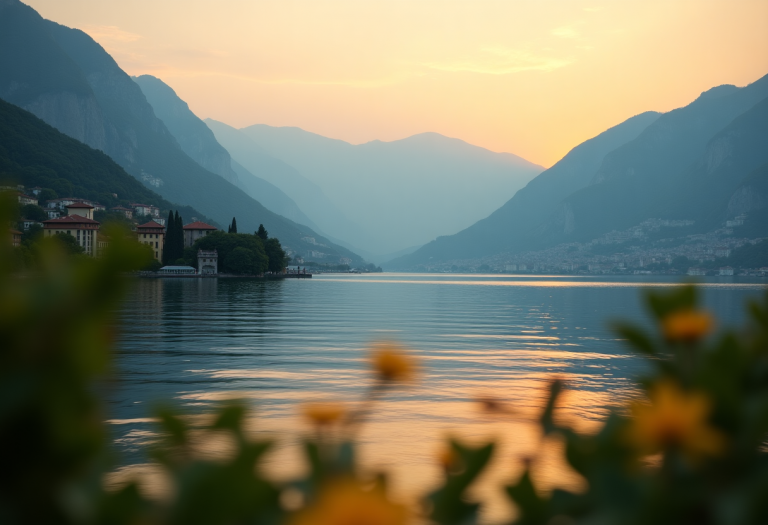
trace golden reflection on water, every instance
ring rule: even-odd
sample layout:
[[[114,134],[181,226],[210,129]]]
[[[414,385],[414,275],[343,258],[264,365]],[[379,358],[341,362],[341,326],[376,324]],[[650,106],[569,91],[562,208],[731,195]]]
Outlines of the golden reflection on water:
[[[543,405],[547,383],[555,374],[571,386],[563,396],[556,416],[585,432],[593,431],[611,406],[621,405],[634,395],[631,378],[639,372],[638,361],[605,328],[605,320],[612,316],[640,318],[638,287],[678,286],[673,282],[592,281],[569,277],[429,276],[378,276],[327,276],[288,283],[223,282],[147,282],[125,313],[126,322],[142,325],[142,331],[126,333],[122,362],[128,387],[113,423],[120,444],[133,451],[155,439],[149,419],[139,408],[158,398],[174,397],[179,404],[202,413],[218,402],[233,398],[247,400],[255,409],[247,427],[258,437],[275,437],[279,443],[263,467],[278,479],[291,479],[304,471],[298,437],[309,430],[298,409],[303,402],[335,399],[350,403],[362,396],[372,379],[365,369],[364,342],[385,337],[410,342],[419,352],[423,372],[420,384],[390,393],[377,407],[358,435],[362,464],[367,470],[386,469],[392,473],[392,488],[401,499],[410,501],[434,488],[443,473],[437,457],[447,434],[475,443],[498,440],[494,464],[473,489],[476,496],[489,504],[483,519],[497,522],[511,511],[500,489],[520,475],[525,460],[535,455],[534,476],[545,487],[583,488],[583,481],[565,465],[558,440],[541,441],[535,422]],[[722,315],[732,311],[734,303],[766,284],[705,283]],[[152,494],[164,496],[162,476],[149,464],[121,468],[108,481],[115,484],[135,473],[143,475]],[[516,411],[514,420],[482,414],[473,400],[486,396],[503,399]],[[224,437],[199,440],[200,454],[220,458],[232,448]],[[355,283],[389,284],[393,286],[362,286]]]
[[[478,386],[456,384],[445,390],[444,400],[437,402],[418,399],[426,393],[435,396],[428,377],[421,385],[396,394],[397,400],[382,400],[357,436],[362,467],[369,472],[384,470],[391,473],[393,494],[398,499],[415,504],[415,495],[422,495],[438,485],[442,473],[437,454],[446,436],[455,436],[469,443],[479,444],[494,440],[498,445],[492,465],[472,490],[473,496],[488,503],[484,521],[496,522],[513,512],[500,489],[520,475],[525,461],[535,457],[534,476],[546,490],[558,487],[574,490],[583,489],[583,480],[564,463],[561,443],[553,438],[542,442],[535,421],[545,400],[545,387],[552,374],[546,373],[517,375],[511,389],[507,377],[502,377]],[[268,456],[262,468],[276,479],[288,480],[306,473],[298,437],[310,430],[300,414],[299,405],[307,400],[328,400],[327,392],[319,389],[271,393],[267,391],[229,391],[181,393],[177,398],[201,406],[230,399],[250,400],[255,407],[254,416],[247,421],[247,429],[257,436],[275,438],[278,445]],[[594,429],[608,406],[614,401],[609,393],[571,389],[566,392],[559,407],[558,418],[586,432]],[[109,479],[109,483],[119,483],[134,475],[142,476],[147,491],[156,493],[154,497],[168,497],[168,489],[161,473],[149,464],[122,468]],[[195,371],[215,377],[277,378],[288,381],[298,381],[313,376],[311,372],[300,373],[259,370]],[[469,401],[487,393],[501,394],[518,415],[514,419],[481,413],[479,404]],[[196,443],[200,456],[213,458],[225,456],[233,448],[225,437],[208,435]],[[155,440],[152,432],[133,432],[124,438],[147,444]],[[363,386],[368,378],[358,373],[357,381]],[[112,424],[131,424],[131,420],[113,420]],[[343,374],[346,380],[355,380],[352,374]]]
[[[388,284],[416,284],[439,285],[479,286],[492,286],[538,288],[643,288],[648,287],[657,288],[682,286],[687,283],[679,282],[653,282],[619,281],[564,280],[557,276],[535,276],[535,280],[528,280],[522,276],[517,276],[513,279],[506,279],[491,275],[477,275],[478,278],[489,278],[489,280],[465,280],[403,279],[340,278],[329,278],[325,277],[317,282],[344,282]],[[755,284],[713,283],[702,283],[698,285],[705,288],[726,288],[731,289],[735,287],[752,288],[764,287],[764,284]],[[541,277],[551,277],[547,280],[542,280]]]

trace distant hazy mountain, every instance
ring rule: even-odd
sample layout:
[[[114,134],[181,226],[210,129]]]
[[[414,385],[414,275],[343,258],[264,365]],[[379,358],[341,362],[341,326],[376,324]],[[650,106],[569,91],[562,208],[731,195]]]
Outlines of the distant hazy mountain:
[[[326,194],[318,185],[304,177],[298,170],[268,153],[247,135],[241,131],[226,124],[207,118],[204,122],[210,127],[219,143],[227,149],[234,160],[254,175],[274,185],[290,197],[322,232],[338,239],[345,239],[347,247],[353,244],[352,239],[369,237],[358,224],[346,217],[329,199]]]
[[[542,223],[555,211],[562,200],[577,190],[587,186],[599,168],[606,154],[618,147],[636,138],[642,131],[659,117],[659,113],[647,112],[631,118],[572,149],[563,159],[536,177],[491,215],[455,235],[441,237],[409,255],[390,262],[392,268],[409,267],[439,261],[483,256],[524,247],[528,243],[531,231]]]
[[[390,262],[390,268],[412,268],[432,263],[541,248],[564,242],[586,241],[613,230],[627,229],[649,218],[692,219],[701,232],[715,227],[727,218],[740,213],[764,213],[765,163],[768,159],[768,111],[763,100],[768,94],[767,76],[745,87],[722,86],[709,90],[688,106],[660,115],[648,113],[633,118],[580,145],[554,166],[540,175],[498,211],[457,235],[438,239],[412,254]],[[591,160],[582,165],[577,161],[584,155]]]
[[[164,124],[177,141],[184,152],[204,168],[221,176],[233,184],[237,184],[238,178],[231,166],[230,154],[218,143],[209,128],[189,109],[188,104],[179,97],[172,88],[156,77],[149,75],[131,77],[139,86],[153,109],[155,114]]]
[[[268,154],[285,162],[322,189],[335,206],[364,230],[358,234],[328,230],[319,219],[312,218],[330,234],[342,238],[366,251],[381,254],[400,250],[429,241],[439,235],[456,232],[480,219],[501,205],[544,169],[512,154],[494,152],[434,133],[426,133],[391,142],[375,141],[360,145],[353,145],[340,140],[331,139],[296,128],[255,125],[242,130]]]
[[[188,104],[179,97],[172,88],[156,77],[148,75],[132,78],[140,87],[155,112],[178,142],[184,152],[204,168],[223,177],[243,190],[270,210],[295,222],[314,228],[316,227],[312,222],[288,196],[272,184],[255,176],[239,164],[233,165],[229,152],[219,144],[210,128],[189,109]]]
[[[318,227],[313,222],[299,207],[292,199],[276,186],[265,180],[255,176],[233,159],[231,162],[231,167],[238,176],[238,181],[237,186],[241,188],[249,195],[256,199],[269,209],[293,221],[310,227],[318,233],[322,233]]]
[[[33,9],[15,0],[3,0],[0,4],[0,97],[31,112],[64,133],[106,153],[129,173],[171,201],[192,206],[221,224],[227,224],[236,215],[241,231],[255,231],[261,223],[293,251],[308,256],[313,252],[322,260],[338,261],[341,256],[360,261],[359,257],[321,237],[308,227],[297,224],[270,211],[231,183],[203,168],[182,151],[178,143],[154,112],[141,90],[104,50],[85,33],[43,19]]]

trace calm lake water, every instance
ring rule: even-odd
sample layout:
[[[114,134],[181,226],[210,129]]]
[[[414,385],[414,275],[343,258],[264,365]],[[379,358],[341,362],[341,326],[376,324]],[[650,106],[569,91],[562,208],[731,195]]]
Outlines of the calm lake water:
[[[295,446],[300,435],[308,430],[298,415],[297,406],[306,400],[331,399],[354,402],[370,384],[365,347],[374,340],[396,340],[412,349],[422,362],[421,378],[417,385],[391,393],[378,407],[360,437],[362,458],[366,467],[391,469],[396,493],[405,500],[432,487],[441,476],[436,460],[442,438],[453,434],[473,443],[495,438],[500,444],[494,468],[478,484],[476,496],[491,502],[486,518],[492,520],[508,511],[496,487],[519,474],[523,459],[539,451],[535,475],[547,486],[579,487],[580,480],[561,463],[557,442],[541,447],[531,419],[539,408],[547,380],[556,375],[566,379],[569,388],[561,413],[586,431],[603,417],[607,408],[633,396],[633,378],[644,369],[642,361],[628,352],[607,326],[611,319],[645,320],[641,294],[650,288],[676,286],[676,280],[659,277],[611,277],[378,274],[370,275],[322,275],[310,279],[269,282],[231,279],[148,279],[139,281],[120,314],[125,324],[119,344],[119,382],[112,396],[111,413],[116,442],[126,464],[143,464],[142,446],[152,439],[151,409],[156,400],[170,400],[192,412],[205,412],[218,400],[235,397],[251,400],[258,416],[251,423],[252,430],[278,437],[281,443],[267,465],[275,476],[289,477],[302,471]],[[766,279],[713,278],[703,283],[703,301],[726,325],[743,322],[743,304],[766,290]],[[472,398],[488,393],[506,399],[523,414],[514,421],[503,421],[480,414]]]

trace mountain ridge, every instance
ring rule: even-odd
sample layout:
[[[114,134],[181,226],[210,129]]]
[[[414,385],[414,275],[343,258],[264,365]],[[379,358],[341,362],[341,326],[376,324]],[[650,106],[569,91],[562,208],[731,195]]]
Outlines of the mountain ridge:
[[[437,239],[414,253],[389,263],[386,268],[408,268],[453,260],[542,249],[567,242],[585,242],[614,230],[622,231],[650,218],[696,219],[698,229],[706,229],[725,219],[726,210],[748,207],[764,198],[756,189],[761,183],[757,174],[752,187],[741,183],[745,174],[757,168],[765,158],[759,154],[768,152],[768,132],[754,123],[750,129],[752,145],[741,144],[740,160],[723,173],[718,187],[700,174],[729,159],[724,134],[743,119],[751,118],[756,124],[768,119],[764,99],[768,94],[768,74],[743,87],[721,85],[705,91],[689,104],[663,114],[657,114],[633,136],[602,150],[602,158],[590,176],[589,169],[582,173],[580,187],[560,188],[568,191],[568,195],[549,194],[548,202],[538,210],[538,226],[526,220],[533,204],[542,205],[541,200],[531,199],[531,190],[541,186],[544,195],[557,188],[553,185],[546,189],[547,178],[566,163],[572,155],[606,133],[632,121],[631,119],[578,146],[551,168],[537,177],[500,209],[457,235]],[[698,180],[689,179],[698,172]]]
[[[388,142],[372,141],[357,145],[305,131],[296,127],[273,127],[260,123],[240,130],[258,144],[263,151],[289,165],[326,192],[333,205],[347,217],[358,222],[361,232],[335,230],[309,214],[323,230],[356,246],[362,251],[381,254],[396,252],[428,241],[436,236],[461,230],[494,210],[544,168],[511,154],[494,152],[432,131]]]
[[[177,141],[154,112],[138,85],[120,68],[109,54],[87,34],[44,19],[33,9],[19,2],[12,2],[0,7],[0,65],[9,67],[0,67],[0,97],[28,110],[66,134],[106,153],[130,174],[153,188],[167,200],[192,206],[219,223],[227,225],[235,215],[242,230],[255,231],[261,223],[290,250],[303,256],[317,254],[320,259],[333,262],[345,258],[362,263],[360,257],[346,249],[335,245],[309,228],[274,214],[244,192],[219,176],[203,168],[183,152]],[[306,240],[319,237],[326,247],[321,255],[316,245]]]
[[[229,152],[219,144],[210,128],[190,110],[188,104],[178,96],[174,90],[160,79],[150,75],[131,77],[139,86],[157,115],[178,142],[183,151],[200,165],[238,187],[271,211],[295,222],[316,229],[315,225],[287,195],[269,182],[257,177],[240,165],[234,166]]]
[[[29,112],[0,98],[0,176],[4,183],[22,184],[29,187],[38,186],[52,189],[60,195],[84,198],[99,202],[108,207],[136,202],[157,206],[163,211],[177,210],[186,218],[197,217],[201,220],[213,222],[193,208],[168,202],[127,173],[106,154],[62,133]]]
[[[460,259],[465,252],[477,257],[487,255],[495,250],[502,251],[513,249],[515,244],[522,244],[531,230],[555,210],[560,201],[574,191],[587,185],[598,169],[605,155],[616,147],[633,139],[661,115],[655,112],[645,112],[634,116],[614,126],[574,147],[559,161],[533,179],[503,205],[488,216],[453,236],[439,237],[413,253],[389,262],[388,267],[397,268],[429,263],[431,260]]]

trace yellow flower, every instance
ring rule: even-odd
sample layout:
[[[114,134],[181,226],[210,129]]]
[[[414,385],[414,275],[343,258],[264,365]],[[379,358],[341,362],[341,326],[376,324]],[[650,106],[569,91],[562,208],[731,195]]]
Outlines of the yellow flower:
[[[373,345],[371,356],[372,366],[379,379],[388,382],[397,381],[406,382],[411,380],[415,377],[417,370],[417,366],[413,358],[409,356],[407,350],[398,344],[386,342],[381,342]]]
[[[437,458],[440,465],[447,471],[453,471],[458,469],[461,462],[459,457],[451,445],[446,443],[439,451]]]
[[[706,455],[717,455],[724,446],[723,436],[706,422],[710,412],[710,402],[705,395],[698,393],[686,393],[679,386],[670,382],[663,382],[654,386],[650,392],[650,404],[637,402],[631,406],[633,418],[631,422],[628,435],[631,443],[644,453],[652,454],[670,448],[677,448],[693,459]]]
[[[321,426],[330,425],[339,421],[345,416],[346,411],[344,406],[338,403],[328,403],[330,402],[320,403],[315,402],[311,403],[307,403],[302,406],[302,413],[306,419],[315,424]]]
[[[332,484],[322,490],[316,502],[306,509],[298,513],[289,525],[406,525],[409,521],[409,514],[404,506],[395,504],[388,500],[383,492],[377,489],[365,491],[358,485],[352,481],[345,481]]]
[[[712,330],[714,323],[713,317],[709,313],[705,312],[690,310],[681,310],[668,315],[662,322],[662,327],[665,338],[669,341],[674,342],[694,342],[704,337]]]

